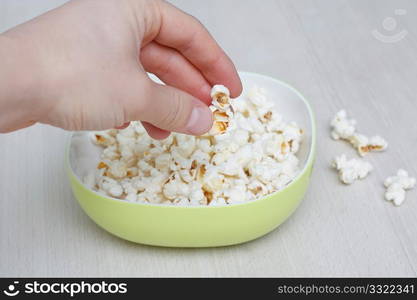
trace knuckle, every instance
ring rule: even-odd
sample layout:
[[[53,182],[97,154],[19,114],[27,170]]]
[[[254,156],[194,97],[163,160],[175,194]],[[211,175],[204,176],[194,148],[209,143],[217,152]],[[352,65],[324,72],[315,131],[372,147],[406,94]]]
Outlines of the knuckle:
[[[171,93],[170,102],[170,109],[167,110],[164,116],[162,116],[161,122],[164,127],[169,128],[174,128],[181,127],[185,121],[182,113],[184,110],[185,101],[182,101],[181,96],[177,93]]]

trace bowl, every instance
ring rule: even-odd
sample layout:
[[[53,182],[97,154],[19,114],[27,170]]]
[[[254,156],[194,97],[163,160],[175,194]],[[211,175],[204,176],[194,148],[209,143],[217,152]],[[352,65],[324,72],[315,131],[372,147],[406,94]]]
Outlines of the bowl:
[[[252,87],[256,85],[267,90],[268,98],[273,99],[285,121],[296,121],[305,132],[302,144],[297,155],[300,160],[300,170],[297,176],[283,189],[262,198],[244,203],[219,206],[174,206],[159,204],[133,203],[109,197],[98,193],[86,187],[80,179],[90,170],[96,167],[100,153],[100,149],[92,144],[88,132],[77,132],[72,135],[67,149],[66,166],[74,196],[87,215],[98,225],[110,233],[123,239],[142,244],[171,247],[211,247],[231,245],[246,242],[262,236],[272,231],[285,221],[295,210],[301,201],[307,189],[314,161],[316,133],[314,117],[311,107],[302,95],[294,88],[283,82],[267,76],[246,72],[239,72],[244,86],[243,95]]]

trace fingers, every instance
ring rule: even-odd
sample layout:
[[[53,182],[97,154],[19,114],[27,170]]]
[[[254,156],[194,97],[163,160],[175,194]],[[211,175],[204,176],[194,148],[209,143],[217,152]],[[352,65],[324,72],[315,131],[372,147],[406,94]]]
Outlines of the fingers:
[[[160,129],[167,131],[172,131],[194,135],[200,135],[205,133],[210,130],[213,122],[212,117],[212,113],[208,106],[196,98],[187,93],[173,87],[157,84],[152,81],[144,74],[139,73],[133,75],[135,79],[129,86],[129,95],[123,98],[122,105],[125,116],[125,120],[129,121],[138,120],[147,122]],[[151,135],[155,135],[155,138],[162,138],[167,134],[145,124],[145,127]]]
[[[209,108],[202,102],[190,95],[175,88],[150,82],[149,96],[148,96],[150,107],[144,115],[142,119],[161,129],[195,135],[200,135],[209,131],[212,125],[212,114]]]
[[[173,49],[152,42],[141,49],[140,58],[142,64],[146,71],[153,73],[159,77],[163,81],[167,84],[187,92],[197,98],[210,105],[211,99],[210,94],[211,86],[198,70],[186,59],[180,53]]]
[[[204,76],[209,81],[211,85],[222,84],[230,89],[232,97],[238,97],[242,90],[242,85],[236,70],[232,62],[200,22],[193,17],[181,11],[165,1],[158,2],[160,8],[161,18],[161,25],[160,30],[155,40],[160,44],[176,49],[194,65]]]
[[[12,125],[7,127],[1,126],[0,127],[0,134],[5,133],[10,133],[14,131],[15,131],[32,126],[33,125],[37,123],[34,121],[27,121],[20,124],[12,124]]]
[[[167,138],[170,134],[170,132],[159,128],[151,124],[146,122],[142,122],[143,127],[144,127],[148,134],[150,136],[154,139],[158,139],[159,140]]]

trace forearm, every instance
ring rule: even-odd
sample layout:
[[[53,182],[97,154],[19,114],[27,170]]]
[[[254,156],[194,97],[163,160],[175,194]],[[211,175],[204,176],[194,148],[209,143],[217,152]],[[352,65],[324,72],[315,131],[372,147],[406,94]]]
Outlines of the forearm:
[[[38,95],[35,94],[36,81],[38,80],[32,65],[29,61],[29,55],[26,54],[24,47],[20,46],[18,42],[4,34],[0,34],[0,133],[10,132],[31,125],[37,121],[37,115],[39,111]]]

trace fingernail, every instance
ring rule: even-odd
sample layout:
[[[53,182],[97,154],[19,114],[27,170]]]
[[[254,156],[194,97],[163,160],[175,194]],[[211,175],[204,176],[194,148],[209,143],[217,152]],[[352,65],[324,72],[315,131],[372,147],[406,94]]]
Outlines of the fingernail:
[[[194,106],[194,107],[190,115],[188,122],[186,126],[186,130],[189,134],[196,135],[200,135],[205,133],[210,130],[213,121],[211,111],[207,108],[209,107],[198,106]]]

